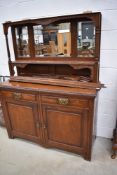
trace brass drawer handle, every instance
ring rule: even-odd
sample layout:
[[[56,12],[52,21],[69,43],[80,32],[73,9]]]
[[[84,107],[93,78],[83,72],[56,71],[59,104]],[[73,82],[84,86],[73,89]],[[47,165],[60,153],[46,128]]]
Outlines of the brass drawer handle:
[[[68,105],[69,103],[69,99],[67,98],[58,98],[57,101],[58,104],[63,105]]]
[[[13,93],[12,95],[14,99],[19,100],[22,98],[22,94],[20,93]]]

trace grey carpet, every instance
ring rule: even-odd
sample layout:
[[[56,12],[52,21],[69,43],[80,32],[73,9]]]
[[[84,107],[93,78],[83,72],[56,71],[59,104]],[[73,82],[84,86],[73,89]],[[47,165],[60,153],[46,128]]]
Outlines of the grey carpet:
[[[117,158],[113,160],[113,159],[110,158],[111,152],[111,142],[109,139],[99,138],[96,139],[93,149],[92,160],[91,162],[86,161],[81,157],[75,154],[69,153],[62,151],[51,149],[45,149],[38,145],[24,140],[18,139],[8,139],[7,133],[5,128],[0,127],[0,175],[117,175]]]

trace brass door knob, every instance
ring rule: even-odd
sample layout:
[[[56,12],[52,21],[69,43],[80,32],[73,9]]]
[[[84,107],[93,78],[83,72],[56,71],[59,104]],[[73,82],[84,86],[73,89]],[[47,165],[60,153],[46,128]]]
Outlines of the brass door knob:
[[[43,125],[43,129],[46,129],[46,125]]]
[[[36,126],[37,128],[41,128],[46,129],[46,125],[39,122],[36,122]]]
[[[36,124],[37,129],[38,128],[42,127],[41,126],[41,125],[38,121]]]

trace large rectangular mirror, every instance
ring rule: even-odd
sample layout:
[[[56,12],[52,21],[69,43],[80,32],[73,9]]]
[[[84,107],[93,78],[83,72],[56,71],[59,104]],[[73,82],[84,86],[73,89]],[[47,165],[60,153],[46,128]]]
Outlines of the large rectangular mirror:
[[[35,55],[36,57],[41,56],[70,56],[71,54],[71,36],[70,27],[70,23],[61,23],[57,24],[41,25],[39,25],[33,26],[34,34],[35,53]]]

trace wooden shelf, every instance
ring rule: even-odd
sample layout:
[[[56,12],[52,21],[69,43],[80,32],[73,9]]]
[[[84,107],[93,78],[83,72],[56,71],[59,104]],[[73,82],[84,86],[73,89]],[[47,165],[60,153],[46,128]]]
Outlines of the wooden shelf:
[[[52,64],[57,65],[61,65],[59,64],[66,65],[84,65],[91,66],[96,64],[96,61],[80,61],[76,60],[78,61],[74,60],[76,61],[72,60],[73,61],[69,60],[71,61],[65,60],[67,61],[58,60],[54,60],[56,61],[50,60],[51,61],[47,60],[33,60],[35,61],[29,60],[19,60],[11,62],[14,66],[20,67],[24,67],[28,65],[29,64],[45,64],[54,65]]]
[[[18,76],[14,76],[16,77],[11,77],[10,80],[12,82],[23,82],[32,83],[41,84],[56,85],[60,86],[73,87],[77,87],[85,89],[97,89],[97,90],[101,89],[101,88],[103,85],[99,83],[86,82],[82,82],[74,80],[68,80],[56,78],[44,77],[28,77]]]

